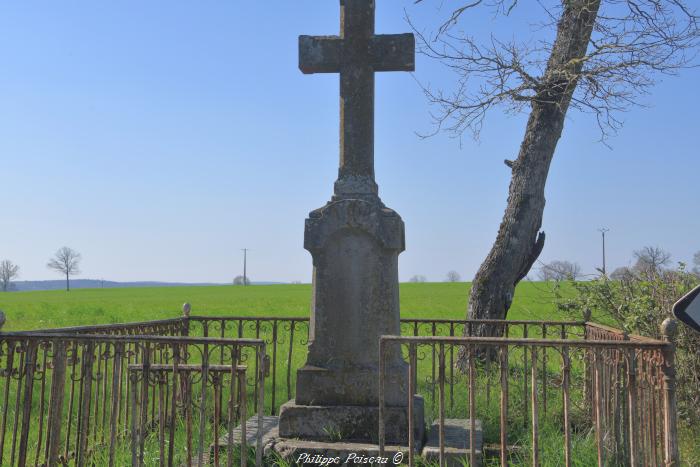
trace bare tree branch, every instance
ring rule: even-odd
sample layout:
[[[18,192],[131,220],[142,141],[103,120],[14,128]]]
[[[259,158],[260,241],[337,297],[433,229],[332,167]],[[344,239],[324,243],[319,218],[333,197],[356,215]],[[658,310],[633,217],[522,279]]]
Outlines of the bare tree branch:
[[[466,17],[466,13],[480,6],[491,7],[497,15],[509,15],[517,5],[517,1],[496,0],[468,2],[454,9],[447,20],[430,36],[426,36],[408,19],[418,38],[419,53],[440,61],[455,74],[455,83],[451,90],[434,89],[428,84],[421,84],[423,91],[436,110],[432,115],[435,131],[421,136],[429,136],[443,130],[457,137],[468,131],[477,139],[487,115],[495,106],[501,106],[509,115],[528,111],[533,103],[551,103],[547,98],[552,94],[542,91],[553,86],[572,86],[576,89],[568,105],[579,111],[593,115],[600,129],[601,141],[605,141],[622,127],[622,114],[631,108],[645,104],[641,99],[662,76],[675,75],[680,69],[695,66],[700,38],[697,14],[682,0],[602,0],[586,54],[567,63],[562,63],[554,70],[549,67],[553,43],[551,33],[534,44],[500,39],[494,36],[480,42],[456,30],[455,26]],[[545,32],[555,29],[565,2],[538,0],[546,18],[541,26]],[[417,4],[427,0],[416,0]]]
[[[581,269],[579,264],[566,261],[556,260],[549,263],[541,263],[539,274],[540,279],[544,281],[552,281],[575,280],[581,277]]]

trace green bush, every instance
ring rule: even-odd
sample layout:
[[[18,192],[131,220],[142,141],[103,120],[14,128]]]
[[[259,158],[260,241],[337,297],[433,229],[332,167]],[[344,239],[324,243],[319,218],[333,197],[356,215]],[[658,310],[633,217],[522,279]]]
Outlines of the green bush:
[[[631,333],[660,339],[660,324],[671,315],[672,306],[677,300],[696,286],[700,281],[697,275],[687,272],[682,262],[676,270],[666,270],[658,268],[636,268],[623,275],[617,280],[612,280],[605,276],[586,282],[569,282],[576,292],[571,295],[571,287],[561,288],[561,283],[554,286],[557,306],[559,310],[572,317],[579,319],[584,311],[589,310],[596,321],[611,325]],[[698,430],[697,426],[700,416],[700,334],[681,324],[676,341],[677,346],[676,357],[678,412],[681,429],[694,432]]]

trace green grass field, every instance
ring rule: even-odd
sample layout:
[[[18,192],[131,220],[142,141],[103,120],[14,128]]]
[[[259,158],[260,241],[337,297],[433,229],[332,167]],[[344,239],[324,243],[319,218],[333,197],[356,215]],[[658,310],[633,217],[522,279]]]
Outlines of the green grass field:
[[[51,291],[0,293],[0,309],[7,315],[6,331],[164,319],[178,317],[184,302],[192,303],[192,315],[255,316],[308,316],[311,293],[311,285],[299,285],[179,287],[101,289],[77,289],[70,292]],[[463,283],[407,283],[400,286],[401,315],[407,318],[441,318],[464,319],[470,284]],[[552,292],[545,283],[527,282],[519,285],[509,319],[560,319],[552,302]]]
[[[4,331],[37,329],[84,325],[155,320],[179,317],[183,302],[192,303],[192,315],[293,317],[308,316],[311,293],[311,285],[299,285],[184,287],[102,289],[78,289],[70,292],[55,291],[0,293],[0,309],[5,312],[7,319]],[[400,286],[401,313],[404,318],[441,318],[464,319],[470,284],[464,283],[407,283]],[[548,284],[535,282],[524,282],[519,285],[508,319],[563,320],[568,318],[556,311],[553,292]],[[590,454],[594,451],[589,434],[575,441],[581,443],[575,465],[588,465]],[[681,434],[681,444],[689,457],[697,458],[692,440],[695,434],[684,429]],[[554,449],[558,455],[547,456],[557,465],[560,461],[560,441],[555,438],[552,443],[544,443],[542,447]],[[487,419],[493,418],[495,428],[498,415],[494,405]],[[528,442],[527,433],[523,431],[523,447]],[[487,427],[487,438],[497,437]],[[278,400],[285,400],[280,386]],[[465,410],[460,403],[458,410]]]

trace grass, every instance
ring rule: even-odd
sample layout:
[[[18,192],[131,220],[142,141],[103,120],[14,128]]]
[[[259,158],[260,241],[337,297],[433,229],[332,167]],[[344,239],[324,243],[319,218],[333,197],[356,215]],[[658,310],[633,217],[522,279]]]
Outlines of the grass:
[[[179,317],[183,302],[192,303],[192,315],[257,316],[277,316],[281,317],[308,316],[312,286],[305,284],[240,287],[229,286],[96,289],[78,289],[70,291],[43,291],[0,293],[0,309],[6,313],[7,322],[2,330],[8,331],[162,319]],[[464,319],[470,283],[407,283],[400,286],[401,315],[406,318],[439,318]],[[543,283],[527,282],[519,284],[509,319],[558,319],[551,293]]]

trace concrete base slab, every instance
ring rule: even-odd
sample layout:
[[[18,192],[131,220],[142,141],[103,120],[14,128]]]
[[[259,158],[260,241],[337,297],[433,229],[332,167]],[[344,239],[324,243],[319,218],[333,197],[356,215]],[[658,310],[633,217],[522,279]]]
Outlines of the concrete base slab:
[[[469,445],[470,435],[471,420],[467,419],[445,419],[444,429],[445,451],[446,463],[447,467],[461,467],[468,464],[468,460],[471,454],[471,449]],[[433,462],[439,460],[439,425],[437,421],[432,424],[429,430],[426,444],[422,451],[422,456],[428,461]],[[482,465],[483,449],[483,434],[481,420],[475,420],[475,450],[477,466]]]
[[[263,416],[262,445],[267,448],[275,439],[279,438],[278,426],[279,422],[279,417],[275,416]],[[258,430],[258,417],[254,416],[246,421],[246,442],[249,447],[255,447]],[[233,430],[233,441],[234,445],[240,444],[242,436],[242,430],[240,425]],[[218,439],[217,446],[221,449],[227,448],[229,442],[229,434],[224,434]]]

